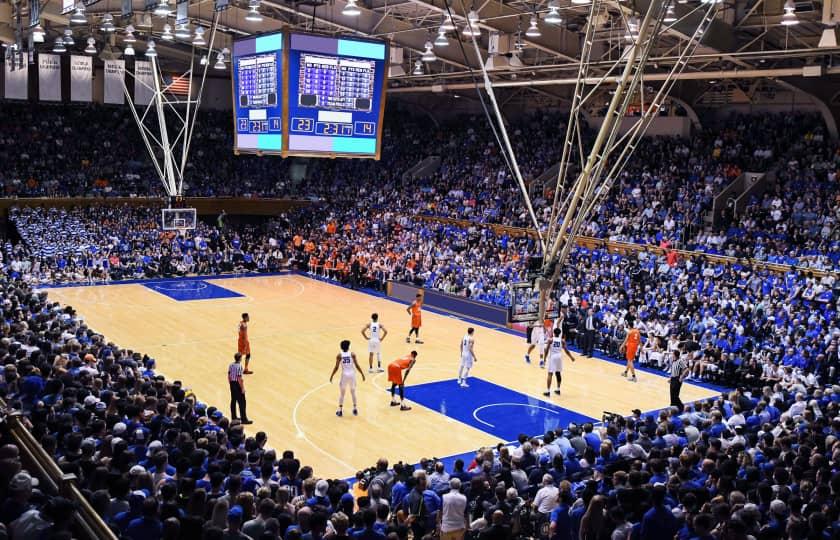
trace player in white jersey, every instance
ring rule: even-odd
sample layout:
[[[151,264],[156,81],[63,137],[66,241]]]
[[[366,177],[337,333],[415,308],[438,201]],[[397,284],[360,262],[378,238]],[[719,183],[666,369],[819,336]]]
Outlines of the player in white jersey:
[[[364,382],[365,378],[363,371],[358,364],[355,353],[350,352],[350,340],[343,340],[340,344],[341,351],[336,357],[336,362],[330,377],[330,384],[340,367],[341,369],[339,404],[336,415],[340,417],[343,416],[343,405],[346,389],[349,387],[353,403],[353,415],[358,415],[356,392],[356,379],[355,372],[358,371]]]
[[[526,363],[530,363],[530,353],[536,348],[539,356],[540,366],[542,366],[544,362],[543,354],[545,349],[545,329],[544,325],[533,322],[529,330],[528,341],[529,346],[525,355],[525,359]]]
[[[466,381],[469,375],[469,371],[477,361],[474,351],[474,328],[470,327],[465,335],[463,336],[461,344],[461,360],[458,378],[458,383],[460,387],[465,388],[469,386]]]
[[[547,371],[547,390],[542,394],[545,396],[550,396],[551,392],[552,375],[556,376],[557,386],[554,393],[560,395],[560,387],[562,380],[562,374],[563,366],[562,353],[565,352],[568,357],[574,362],[575,360],[567,347],[560,328],[555,328],[553,332],[553,337],[548,345],[546,353],[548,366]]]
[[[371,321],[362,330],[363,337],[368,341],[369,361],[369,373],[374,373],[373,362],[374,353],[376,354],[377,362],[377,367],[376,372],[383,372],[381,365],[381,343],[386,337],[388,332],[382,324],[378,322],[378,314],[374,312],[371,316]]]

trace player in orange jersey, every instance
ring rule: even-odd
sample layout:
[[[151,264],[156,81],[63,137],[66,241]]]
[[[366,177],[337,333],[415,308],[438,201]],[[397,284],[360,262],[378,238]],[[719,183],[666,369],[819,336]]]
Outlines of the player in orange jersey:
[[[419,292],[410,306],[406,310],[411,316],[411,327],[407,337],[406,338],[406,343],[410,343],[412,332],[415,336],[415,344],[424,344],[419,338],[419,333],[422,321],[421,316],[421,311],[423,302],[422,300],[422,296]]]
[[[249,364],[251,356],[250,345],[248,337],[248,333],[249,313],[243,313],[238,329],[238,353],[245,358],[244,370],[244,374],[252,374],[253,372],[249,370]]]
[[[405,395],[404,388],[406,378],[416,363],[417,351],[413,351],[408,355],[391,362],[388,366],[388,379],[391,384],[391,400],[390,405],[395,406],[400,405],[400,410],[404,411],[412,409],[410,406],[405,405],[404,400]],[[395,398],[395,390],[399,388],[400,401],[398,403]]]
[[[622,376],[627,377],[629,371],[631,383],[637,381],[634,365],[634,361],[639,349],[641,338],[641,334],[638,328],[634,327],[634,319],[629,314],[626,318],[627,323],[630,328],[619,350],[624,352],[627,364]]]

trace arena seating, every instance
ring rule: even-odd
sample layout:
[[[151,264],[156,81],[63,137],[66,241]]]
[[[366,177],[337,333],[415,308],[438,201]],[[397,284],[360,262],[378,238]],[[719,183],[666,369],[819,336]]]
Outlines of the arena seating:
[[[75,474],[89,502],[112,528],[124,538],[381,539],[431,538],[442,495],[456,477],[467,497],[473,537],[483,540],[516,538],[589,539],[819,539],[840,537],[840,386],[836,386],[838,357],[837,286],[833,274],[819,278],[796,270],[778,275],[744,260],[727,266],[701,256],[675,258],[644,251],[633,257],[584,248],[574,251],[559,283],[570,337],[590,307],[599,322],[596,348],[605,355],[616,354],[628,312],[636,316],[647,337],[641,359],[653,369],[667,366],[673,336],[690,337],[700,345],[692,376],[737,388],[705,402],[632,417],[607,416],[601,426],[560,425],[537,438],[520,437],[519,444],[481,449],[449,470],[430,456],[418,466],[383,460],[357,475],[358,482],[324,478],[263,433],[250,434],[180,383],[157,375],[153,358],[120,347],[87,326],[69,306],[58,305],[33,287],[45,282],[93,281],[243,271],[268,272],[291,266],[352,286],[380,287],[391,278],[505,305],[507,284],[522,279],[525,264],[536,252],[530,237],[498,234],[480,222],[495,222],[518,208],[517,195],[493,151],[469,143],[489,136],[474,126],[429,139],[421,128],[408,122],[389,144],[406,148],[403,158],[385,158],[389,174],[372,162],[314,163],[317,181],[299,188],[256,157],[196,165],[193,190],[201,194],[311,195],[324,201],[261,226],[203,224],[183,237],[158,230],[158,208],[92,206],[61,211],[20,207],[10,213],[22,242],[5,244],[0,282],[0,356],[4,364],[0,398],[27,416],[34,435],[63,471]],[[688,147],[681,141],[653,140],[644,152],[652,171],[639,164],[618,184],[588,232],[596,236],[659,244],[669,215],[656,209],[679,201],[690,221],[698,219],[713,194],[737,171],[785,159],[780,192],[768,193],[727,229],[724,242],[697,235],[694,248],[766,260],[835,269],[833,152],[816,129],[798,132],[783,120],[768,118],[742,133],[725,129]],[[3,104],[3,123],[34,113],[44,129],[4,131],[4,138],[23,138],[63,152],[29,155],[0,172],[7,194],[111,194],[157,190],[128,134],[100,153],[90,150],[68,127],[116,131],[122,120],[109,109],[85,108],[73,115],[29,112]],[[0,445],[0,522],[9,538],[69,538],[71,502],[41,493],[21,467],[14,445]],[[450,145],[440,175],[410,187],[396,174],[426,154]],[[521,148],[529,176],[550,165],[556,156],[533,145]],[[231,144],[209,118],[198,153]],[[471,218],[478,223],[465,227],[409,217],[417,213]],[[58,166],[68,156],[81,159],[76,166]],[[556,124],[529,127],[550,135]],[[777,198],[793,190],[804,194],[798,199]],[[485,190],[464,192],[479,182]]]

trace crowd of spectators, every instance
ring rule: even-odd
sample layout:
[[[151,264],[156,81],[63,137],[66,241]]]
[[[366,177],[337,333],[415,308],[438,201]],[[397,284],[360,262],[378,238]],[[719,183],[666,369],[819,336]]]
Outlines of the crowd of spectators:
[[[24,412],[35,436],[64,472],[74,474],[91,506],[120,537],[132,539],[322,539],[401,540],[440,537],[506,540],[516,538],[646,540],[674,539],[833,539],[840,531],[840,509],[836,501],[840,485],[840,388],[806,379],[766,377],[745,380],[739,389],[680,410],[606,418],[602,426],[568,424],[541,434],[521,435],[518,444],[481,448],[470,460],[458,460],[449,468],[434,459],[411,465],[382,459],[352,482],[322,477],[291,451],[275,450],[263,432],[250,434],[176,381],[169,381],[154,372],[154,360],[137,351],[123,349],[88,327],[72,308],[50,302],[46,294],[4,274],[0,279],[0,305],[6,322],[0,325],[0,356],[3,366],[0,394],[10,408]],[[15,446],[0,446],[0,533],[15,539],[70,537],[74,502],[42,494],[33,478],[22,470]]]

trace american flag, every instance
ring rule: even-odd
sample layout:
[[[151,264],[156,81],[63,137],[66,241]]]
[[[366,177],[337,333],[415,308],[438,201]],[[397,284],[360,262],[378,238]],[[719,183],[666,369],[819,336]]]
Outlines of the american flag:
[[[167,92],[174,95],[183,96],[188,96],[189,91],[190,79],[189,74],[176,75],[178,74],[167,74],[163,76],[164,85],[167,87]]]

